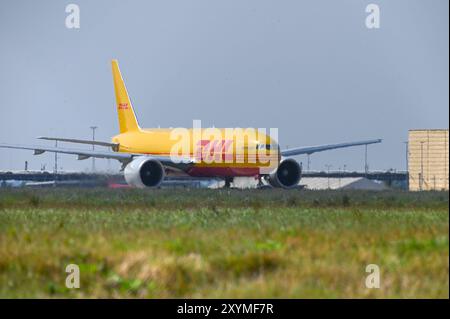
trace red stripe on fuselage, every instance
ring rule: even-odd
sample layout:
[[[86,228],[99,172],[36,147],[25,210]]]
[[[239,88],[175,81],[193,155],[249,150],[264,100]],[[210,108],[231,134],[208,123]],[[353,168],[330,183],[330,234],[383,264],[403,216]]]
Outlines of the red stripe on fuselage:
[[[255,167],[204,167],[194,166],[187,171],[187,175],[188,174],[193,177],[224,177],[245,176],[255,176],[259,175],[259,168]]]

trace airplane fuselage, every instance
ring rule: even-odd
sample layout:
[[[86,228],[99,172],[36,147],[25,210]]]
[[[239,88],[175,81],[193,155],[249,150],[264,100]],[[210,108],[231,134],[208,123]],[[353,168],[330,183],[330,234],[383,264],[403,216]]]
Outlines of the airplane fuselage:
[[[196,129],[184,129],[180,132],[175,129],[167,129],[151,128],[125,132],[112,137],[112,142],[119,145],[118,152],[150,155],[167,156],[182,156],[194,159],[195,164],[186,173],[192,176],[224,177],[231,176],[258,176],[262,168],[276,168],[280,160],[278,144],[268,135],[259,132],[255,129],[218,129],[214,128]]]

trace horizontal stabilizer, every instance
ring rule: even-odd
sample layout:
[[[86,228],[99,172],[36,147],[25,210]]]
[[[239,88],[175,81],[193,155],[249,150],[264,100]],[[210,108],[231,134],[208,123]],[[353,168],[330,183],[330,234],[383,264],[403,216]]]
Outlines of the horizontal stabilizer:
[[[88,140],[74,139],[65,138],[53,137],[38,137],[38,139],[56,141],[72,143],[84,144],[93,145],[103,146],[107,147],[111,147],[114,151],[118,151],[119,145],[120,144],[114,143]]]
[[[39,155],[44,153],[45,151],[44,150],[36,149],[34,151],[34,155]]]
[[[83,155],[79,154],[77,159],[80,160],[84,160],[89,158],[91,157],[87,155]]]

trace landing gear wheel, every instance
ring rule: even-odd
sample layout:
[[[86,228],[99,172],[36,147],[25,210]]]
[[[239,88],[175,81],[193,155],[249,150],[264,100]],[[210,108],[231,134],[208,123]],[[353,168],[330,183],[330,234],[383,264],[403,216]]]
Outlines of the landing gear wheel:
[[[262,180],[264,178],[262,177],[264,176],[260,175],[256,178],[258,178],[257,189],[258,189],[266,188],[264,187],[269,185],[264,184]]]
[[[267,176],[259,175],[258,178],[257,189],[272,189],[273,187],[273,186],[269,184],[267,180]],[[266,183],[263,182],[263,178],[266,182]]]
[[[229,189],[231,186],[232,181],[233,183],[233,177],[226,177],[225,179],[225,183],[224,188],[225,188]]]

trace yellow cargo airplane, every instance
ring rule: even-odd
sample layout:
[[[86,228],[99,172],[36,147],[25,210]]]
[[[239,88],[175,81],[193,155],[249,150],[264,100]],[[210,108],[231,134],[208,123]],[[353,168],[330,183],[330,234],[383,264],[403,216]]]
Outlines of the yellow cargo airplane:
[[[284,188],[292,188],[298,185],[301,177],[302,169],[296,160],[288,157],[303,154],[307,154],[345,147],[380,143],[381,139],[368,140],[348,143],[332,144],[309,147],[302,147],[280,150],[277,141],[270,136],[254,129],[162,129],[158,128],[142,129],[138,123],[119,68],[117,60],[112,60],[112,69],[118,116],[120,134],[113,137],[111,142],[105,142],[55,137],[39,137],[40,139],[110,147],[111,151],[84,150],[49,147],[0,144],[0,148],[8,148],[34,150],[35,155],[41,154],[45,152],[52,152],[78,155],[79,161],[91,157],[100,158],[115,159],[121,162],[125,178],[128,184],[135,187],[158,187],[167,175],[186,175],[194,177],[208,177],[221,178],[225,180],[225,185],[229,186],[235,176],[247,176],[258,177],[261,185],[264,178],[270,186]]]

